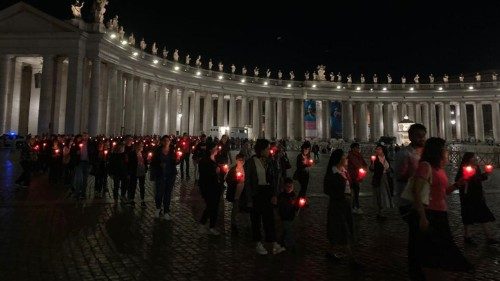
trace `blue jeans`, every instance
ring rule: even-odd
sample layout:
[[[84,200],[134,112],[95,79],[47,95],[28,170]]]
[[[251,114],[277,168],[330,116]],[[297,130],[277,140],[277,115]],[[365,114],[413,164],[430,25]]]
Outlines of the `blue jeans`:
[[[86,192],[89,173],[89,162],[87,161],[81,161],[75,168],[74,182],[75,192],[75,196],[85,197],[86,196]]]
[[[156,189],[155,198],[156,209],[161,209],[163,204],[163,212],[166,213],[170,212],[170,205],[172,194],[173,187],[175,182],[175,175],[170,175],[166,176],[161,176],[156,179],[155,184]]]

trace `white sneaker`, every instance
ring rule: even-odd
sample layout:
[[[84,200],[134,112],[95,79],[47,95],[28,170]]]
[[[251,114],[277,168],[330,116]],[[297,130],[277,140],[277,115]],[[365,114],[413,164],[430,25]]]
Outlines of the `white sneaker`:
[[[164,219],[168,221],[172,220],[172,218],[170,214],[169,213],[165,213],[163,217]]]
[[[209,231],[206,225],[204,225],[200,224],[198,230],[199,233],[202,234],[208,234]]]
[[[209,230],[209,234],[216,236],[219,236],[220,234],[221,233],[214,228],[210,228]]]
[[[267,255],[268,253],[268,251],[266,250],[261,242],[258,242],[256,246],[256,250],[258,254],[263,255]]]
[[[286,250],[285,248],[280,245],[276,242],[274,242],[273,245],[273,254],[275,255],[280,253]]]
[[[161,211],[163,210],[159,209],[156,209],[155,213],[155,217],[157,218],[161,218]]]

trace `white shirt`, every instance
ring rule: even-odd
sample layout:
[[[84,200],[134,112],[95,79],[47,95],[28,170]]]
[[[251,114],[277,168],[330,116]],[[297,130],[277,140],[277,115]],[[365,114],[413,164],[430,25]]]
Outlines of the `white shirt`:
[[[332,169],[333,174],[337,173],[341,174],[342,177],[346,179],[346,182],[344,192],[346,194],[351,194],[351,190],[349,182],[347,179],[347,170],[343,168],[340,171],[335,165]]]

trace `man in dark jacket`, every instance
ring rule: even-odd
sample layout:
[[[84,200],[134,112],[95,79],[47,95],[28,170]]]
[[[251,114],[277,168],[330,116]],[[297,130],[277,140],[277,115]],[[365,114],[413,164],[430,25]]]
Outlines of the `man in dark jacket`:
[[[359,200],[360,182],[363,180],[358,177],[359,169],[362,168],[366,170],[368,166],[362,156],[360,152],[360,148],[359,143],[351,143],[350,150],[347,157],[348,161],[348,172],[350,179],[350,184],[352,189],[353,197],[353,213],[358,214],[364,214],[360,207]]]

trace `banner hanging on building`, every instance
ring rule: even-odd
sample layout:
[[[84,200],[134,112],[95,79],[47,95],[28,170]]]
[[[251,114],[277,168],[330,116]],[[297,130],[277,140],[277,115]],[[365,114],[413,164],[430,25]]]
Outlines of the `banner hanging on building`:
[[[343,137],[342,126],[342,103],[339,101],[332,101],[330,104],[330,134],[331,138],[340,139]]]
[[[305,100],[304,103],[304,111],[305,133],[305,137],[309,138],[313,138],[317,137],[317,126],[316,105],[316,101],[314,100]]]

